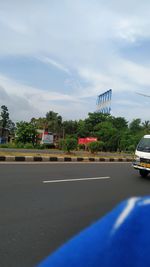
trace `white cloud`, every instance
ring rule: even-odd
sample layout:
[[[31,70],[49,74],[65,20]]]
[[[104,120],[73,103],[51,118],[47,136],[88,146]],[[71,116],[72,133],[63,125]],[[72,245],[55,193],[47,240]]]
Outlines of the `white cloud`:
[[[139,91],[145,93],[150,84],[150,67],[144,63],[136,62],[131,59],[128,59],[119,51],[141,45],[142,40],[150,40],[150,19],[149,15],[150,3],[146,0],[140,1],[130,0],[124,1],[114,0],[110,1],[64,0],[60,1],[56,0],[49,1],[31,0],[22,1],[16,0],[6,0],[0,2],[0,34],[1,38],[0,47],[0,56],[15,55],[37,57],[42,63],[49,64],[69,75],[68,79],[74,89],[69,95],[64,92],[66,90],[60,88],[61,93],[57,93],[50,88],[49,92],[42,89],[27,86],[11,80],[6,77],[0,77],[0,85],[4,88],[7,95],[16,96],[24,99],[32,107],[38,112],[46,112],[50,105],[55,110],[68,116],[68,110],[72,108],[73,113],[82,115],[89,112],[88,107],[90,105],[90,97],[96,97],[99,93],[111,88],[117,93],[126,92],[134,92]],[[89,96],[89,105],[80,100]],[[79,79],[73,79],[73,72],[78,73]],[[135,111],[142,115],[140,107]],[[60,101],[67,101],[67,106]],[[129,116],[134,116],[133,109]],[[81,108],[81,112],[77,111]]]
[[[140,90],[141,93],[141,91],[147,93],[147,89],[150,85],[150,67],[148,66],[144,66],[127,60],[123,60],[118,58],[115,59],[113,65],[108,69],[106,74],[102,69],[98,73],[97,70],[83,68],[79,70],[79,75],[86,80],[91,84],[91,86],[82,90],[82,95],[87,97],[90,96],[94,96],[94,95],[111,88],[115,92],[135,92]]]
[[[31,104],[34,99],[40,100],[50,101],[60,101],[58,100],[65,101],[77,101],[76,99],[66,94],[57,93],[57,92],[50,90],[51,91],[46,91],[36,88],[22,84],[9,78],[2,75],[0,75],[0,85],[4,88],[7,93],[13,94],[19,96],[23,96],[27,98],[30,103],[31,101]]]
[[[32,118],[30,117],[44,116],[49,110],[53,110],[59,113],[64,117],[71,118],[80,118],[80,114],[85,115],[87,110],[84,110],[84,105],[87,103],[76,96],[72,96],[65,94],[58,93],[51,91],[44,91],[40,89],[25,85],[11,79],[7,77],[0,75],[0,105],[5,105],[9,107],[12,114],[12,118],[15,120],[29,120]]]
[[[48,64],[52,65],[56,68],[68,74],[70,74],[69,68],[68,70],[64,65],[60,64],[62,63],[57,62],[54,60],[50,58],[45,56],[40,56],[42,57],[37,57],[38,60],[46,64]]]

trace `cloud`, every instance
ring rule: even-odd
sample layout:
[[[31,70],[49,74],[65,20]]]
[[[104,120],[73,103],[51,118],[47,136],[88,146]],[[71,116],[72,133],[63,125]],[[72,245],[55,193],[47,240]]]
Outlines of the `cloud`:
[[[87,111],[84,106],[86,104],[86,101],[82,100],[76,96],[70,96],[66,94],[62,94],[51,91],[44,91],[40,89],[25,85],[11,79],[7,77],[0,75],[0,105],[7,105],[10,110],[12,114],[12,119],[16,121],[21,120],[29,120],[33,117],[43,116],[50,110],[60,113],[65,118],[80,118],[81,113],[84,117]]]
[[[0,106],[5,105],[7,106],[10,114],[10,117],[13,121],[30,120],[32,115],[33,116],[36,115],[36,116],[40,116],[40,114],[39,110],[33,107],[31,103],[25,98],[23,96],[15,95],[8,93],[1,85],[0,87]]]
[[[84,96],[88,97],[89,96],[94,96],[94,95],[111,88],[115,92],[134,92],[138,90],[142,91],[146,93],[147,92],[147,88],[150,87],[150,67],[148,66],[144,66],[124,59],[124,60],[120,59],[116,57],[116,59],[114,62],[113,66],[110,67],[108,73],[103,72],[103,70],[102,70],[98,72],[95,70],[83,68],[79,70],[79,74],[82,78],[87,80],[91,85],[89,88],[85,88],[82,92]]]
[[[110,1],[96,0],[91,1],[83,0],[64,0],[60,1],[56,0],[49,1],[31,0],[24,1],[14,0],[6,0],[0,2],[0,34],[1,38],[0,47],[0,57],[7,57],[10,55],[16,55],[20,57],[28,57],[35,58],[48,66],[53,66],[56,71],[61,71],[67,75],[66,79],[62,85],[56,93],[54,89],[44,90],[44,86],[39,88],[35,86],[30,87],[25,85],[29,81],[14,81],[9,79],[9,74],[5,73],[7,77],[1,76],[0,83],[8,96],[16,96],[23,100],[33,109],[33,113],[42,114],[50,108],[61,113],[63,112],[64,116],[84,116],[87,112],[95,109],[96,96],[102,92],[112,88],[116,98],[120,103],[116,109],[116,114],[123,111],[126,117],[126,113],[121,98],[125,91],[129,99],[125,99],[126,104],[131,97],[131,93],[138,91],[145,93],[149,90],[150,82],[149,74],[150,70],[149,63],[145,62],[149,56],[148,52],[145,57],[145,61],[141,59],[137,52],[134,60],[130,54],[131,48],[135,51],[142,46],[144,51],[144,42],[150,40],[150,19],[149,14],[150,4],[147,0],[139,1],[124,1],[114,0]],[[142,107],[136,109],[137,115],[146,116],[141,112]],[[135,116],[135,112],[132,110],[129,115],[131,117]],[[70,87],[70,92],[66,93],[66,86]],[[136,101],[133,97],[133,105],[136,105]],[[146,102],[141,99],[142,103]]]
[[[68,70],[64,65],[60,64],[62,63],[57,62],[54,60],[50,58],[45,56],[40,56],[42,57],[37,57],[37,59],[43,63],[48,64],[49,64],[62,71],[68,74],[70,74],[69,68]]]

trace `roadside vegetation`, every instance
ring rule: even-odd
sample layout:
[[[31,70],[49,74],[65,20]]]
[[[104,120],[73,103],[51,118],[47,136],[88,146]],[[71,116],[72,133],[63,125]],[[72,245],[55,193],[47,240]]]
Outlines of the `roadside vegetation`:
[[[2,130],[2,135],[5,128],[9,129],[11,136],[14,136],[14,141],[9,143],[0,145],[1,148],[13,148],[40,149],[51,148],[44,145],[39,145],[37,138],[37,129],[47,129],[51,132],[57,134],[59,141],[56,147],[68,153],[77,150],[83,150],[90,151],[90,153],[105,152],[119,152],[132,153],[135,149],[137,144],[143,135],[150,133],[150,121],[146,121],[142,122],[140,118],[137,118],[129,122],[123,117],[115,117],[108,114],[96,113],[96,112],[88,114],[87,118],[80,120],[69,120],[63,121],[62,116],[57,113],[50,111],[46,113],[45,117],[41,118],[32,118],[29,122],[23,121],[17,122],[16,124],[11,121],[7,107],[3,105],[1,108],[0,126]],[[78,138],[84,138],[87,137],[96,137],[98,141],[89,144],[85,147],[84,145],[78,145]]]

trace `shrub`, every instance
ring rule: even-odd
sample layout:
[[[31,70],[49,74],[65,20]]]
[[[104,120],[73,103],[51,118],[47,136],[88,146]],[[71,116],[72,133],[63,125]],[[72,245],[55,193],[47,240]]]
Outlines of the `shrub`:
[[[34,147],[33,148],[33,144],[29,143],[26,143],[24,146],[25,149],[33,149]]]
[[[83,144],[79,144],[78,146],[79,150],[84,150],[85,149],[85,145]]]
[[[0,148],[8,148],[8,144],[0,144]]]
[[[16,148],[16,144],[13,142],[14,143],[10,143],[6,144],[8,145],[8,148]]]
[[[20,142],[17,142],[16,144],[16,148],[24,148],[24,144]]]
[[[42,144],[44,145],[46,149],[54,149],[55,147],[56,146],[52,143],[53,144]]]
[[[73,150],[77,149],[77,140],[73,138],[66,138],[64,141],[63,149],[68,152],[71,152],[69,151]]]
[[[134,152],[136,147],[135,145],[130,145],[127,149],[128,152]]]
[[[36,149],[45,149],[46,148],[44,144],[37,144],[33,147]]]
[[[88,147],[92,154],[93,153],[94,153],[102,150],[104,146],[104,142],[100,141],[95,141],[97,142],[92,142],[88,144]]]
[[[65,145],[65,140],[64,139],[60,139],[58,144],[58,148],[61,150],[63,150]]]

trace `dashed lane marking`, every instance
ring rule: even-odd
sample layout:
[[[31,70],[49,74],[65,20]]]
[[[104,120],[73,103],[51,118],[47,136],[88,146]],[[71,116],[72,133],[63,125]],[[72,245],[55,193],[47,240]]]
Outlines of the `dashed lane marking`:
[[[54,180],[47,180],[43,181],[44,184],[51,183],[55,183],[70,182],[82,181],[86,181],[99,180],[109,179],[112,177],[107,176],[105,177],[96,177],[86,178],[82,178],[68,179]]]

